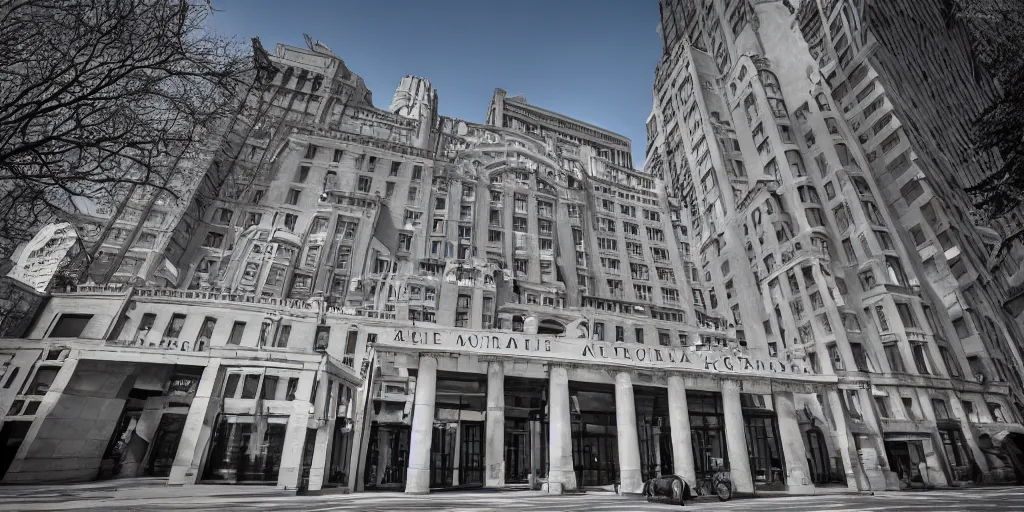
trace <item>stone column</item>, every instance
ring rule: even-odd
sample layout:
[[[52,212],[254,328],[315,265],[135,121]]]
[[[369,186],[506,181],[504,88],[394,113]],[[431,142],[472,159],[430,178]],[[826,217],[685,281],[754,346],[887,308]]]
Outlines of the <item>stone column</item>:
[[[842,459],[844,472],[846,476],[847,487],[852,490],[870,490],[870,484],[860,464],[859,456],[854,449],[855,445],[850,436],[845,410],[838,392],[835,388],[829,388],[826,393],[828,407],[831,412],[833,422],[831,435],[834,443]]]
[[[25,470],[24,466],[30,452],[38,449],[38,447],[33,448],[43,424],[61,399],[77,368],[79,361],[80,351],[73,349],[63,363],[36,411],[35,416],[16,454],[7,471],[5,483],[33,483],[14,480],[13,476]],[[84,439],[86,432],[81,432],[79,438]],[[22,376],[21,385],[26,381],[25,376]],[[17,394],[17,389],[13,389],[12,395]],[[36,352],[37,357],[42,354]]]
[[[740,389],[739,382],[731,380],[723,380],[721,384],[726,438],[732,484],[735,491],[741,493],[752,493],[754,489],[746,443],[746,437],[740,397]]]
[[[336,420],[326,420],[324,425],[317,429],[311,464],[310,473],[307,491],[317,491],[322,489],[323,485],[328,479],[330,470],[327,466],[333,446],[333,437]]]
[[[563,367],[552,366],[549,371],[548,419],[549,423],[549,454],[548,493],[559,494],[563,491],[570,491],[578,489],[573,465],[572,452],[570,400],[568,386],[568,376],[567,369]]]
[[[405,493],[422,494],[429,492],[431,463],[430,456],[435,410],[437,360],[431,356],[420,356],[416,383],[409,453],[408,468]]]
[[[786,469],[786,482],[789,492],[793,494],[813,494],[815,487],[811,479],[807,461],[807,451],[803,441],[802,434],[798,421],[793,392],[775,392],[774,397],[775,411],[777,415],[778,428]]]
[[[953,478],[952,471],[952,464],[946,458],[941,438],[937,428],[933,427],[930,433],[930,447],[928,442],[923,442],[927,468],[926,483],[938,487],[949,487],[950,478]],[[920,403],[922,411],[926,420],[933,424],[937,420],[929,392],[918,388],[917,399]]]
[[[504,404],[504,370],[503,363],[499,361],[490,361],[488,365],[486,428],[485,463],[486,470],[485,487],[503,487],[505,483],[504,438],[505,429]]]
[[[615,388],[617,438],[620,478],[620,493],[641,493],[643,489],[643,482],[639,449],[634,392],[630,373],[622,371],[615,374],[616,383]]]
[[[691,431],[689,419],[687,400],[683,377],[679,375],[670,375],[667,382],[668,386],[668,399],[670,431],[672,446],[674,473],[684,479],[693,489],[696,485],[696,478],[691,439]]]
[[[542,435],[546,434],[541,431],[541,423],[538,421],[530,421],[530,458],[531,470],[529,478],[530,489],[535,490],[540,489],[541,485],[538,476],[545,463],[541,456]]]
[[[969,450],[971,455],[982,471],[987,472],[989,469],[987,458],[978,445],[972,433],[970,420],[969,420],[960,400],[955,391],[949,390],[947,395],[947,399],[950,405],[950,409],[953,415],[959,422],[963,439]]]
[[[205,449],[213,430],[216,413],[211,414],[210,405],[213,396],[218,394],[219,389],[215,389],[221,361],[219,358],[211,358],[202,375],[198,385],[196,394],[191,403],[180,438],[177,450],[168,479],[168,485],[177,485],[194,484],[199,477],[199,471]]]
[[[856,399],[860,406],[863,423],[868,432],[868,443],[861,443],[860,454],[861,460],[875,460],[874,464],[862,464],[869,479],[872,479],[872,490],[879,490],[883,489],[892,490],[899,490],[899,482],[895,472],[890,469],[885,451],[882,430],[875,411],[876,406],[870,389],[855,389]],[[876,480],[881,477],[881,482]]]
[[[286,428],[277,486],[280,489],[290,490],[298,488],[301,476],[304,452],[309,425],[310,411],[313,406],[315,399],[312,395],[312,390],[316,375],[314,370],[308,370],[300,374],[295,400],[290,403],[292,407]]]

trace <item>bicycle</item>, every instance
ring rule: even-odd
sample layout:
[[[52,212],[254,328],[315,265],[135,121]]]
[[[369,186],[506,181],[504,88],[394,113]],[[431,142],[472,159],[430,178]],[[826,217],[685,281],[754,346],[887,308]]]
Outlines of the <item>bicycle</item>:
[[[716,495],[720,501],[727,501],[731,499],[732,495],[732,488],[728,473],[722,472],[707,472],[702,477],[697,479],[695,490],[698,496],[707,496]]]

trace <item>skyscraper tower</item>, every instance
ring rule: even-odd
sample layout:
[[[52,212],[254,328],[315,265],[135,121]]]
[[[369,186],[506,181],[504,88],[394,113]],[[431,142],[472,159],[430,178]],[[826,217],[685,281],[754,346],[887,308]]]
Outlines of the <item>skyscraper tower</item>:
[[[838,375],[841,389],[827,396],[831,411],[850,414],[851,439],[842,455],[855,476],[875,489],[912,485],[908,471],[921,447],[939,449],[927,470],[951,483],[957,476],[953,469],[973,460],[984,466],[991,462],[978,446],[987,442],[977,409],[988,409],[1006,421],[1008,409],[1020,415],[1020,360],[1016,344],[1007,342],[1015,331],[999,310],[1000,296],[970,284],[986,273],[972,271],[984,257],[954,236],[963,231],[970,240],[999,240],[994,230],[969,223],[963,187],[982,177],[996,157],[985,154],[961,168],[948,159],[968,151],[965,129],[993,89],[980,72],[963,73],[968,45],[961,30],[940,36],[940,7],[913,2],[802,1],[797,10],[789,1],[661,1],[664,54],[656,70],[653,111],[647,132],[657,133],[661,143],[648,145],[648,159],[668,162],[666,177],[675,195],[689,207],[689,239],[702,282],[696,291],[711,298],[708,305],[720,314],[731,312],[750,344],[763,342],[773,351],[804,353],[816,372]],[[941,41],[942,53],[914,38],[927,32]],[[946,57],[958,59],[955,67],[939,72]],[[954,167],[963,172],[958,182],[946,179]],[[814,415],[821,403],[799,403]],[[937,230],[916,225],[923,215]],[[924,422],[911,429],[900,421]]]

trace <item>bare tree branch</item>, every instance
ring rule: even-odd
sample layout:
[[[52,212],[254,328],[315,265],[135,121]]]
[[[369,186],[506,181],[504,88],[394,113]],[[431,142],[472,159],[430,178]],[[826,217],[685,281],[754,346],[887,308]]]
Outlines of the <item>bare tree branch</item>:
[[[141,186],[177,199],[191,184],[176,164],[184,156],[210,150],[210,138],[237,113],[239,103],[251,88],[256,74],[251,56],[239,43],[215,35],[206,24],[213,9],[207,0],[0,0],[0,259],[9,257],[18,243],[28,239],[40,225],[62,217],[81,196],[113,205],[132,187]]]

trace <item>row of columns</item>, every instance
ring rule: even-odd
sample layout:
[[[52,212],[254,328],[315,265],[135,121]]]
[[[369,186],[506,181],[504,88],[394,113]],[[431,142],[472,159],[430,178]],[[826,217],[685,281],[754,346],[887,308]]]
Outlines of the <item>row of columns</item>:
[[[549,430],[548,492],[557,493],[578,489],[572,456],[571,415],[568,371],[565,367],[552,365],[549,370],[548,414]],[[429,492],[430,460],[436,385],[437,362],[434,357],[420,356],[415,390],[406,491],[413,494]],[[641,493],[643,486],[632,377],[628,371],[615,373],[616,424],[621,493]],[[504,444],[504,363],[493,361],[488,363],[485,463],[485,486],[500,487],[505,484]],[[739,381],[724,380],[721,384],[726,439],[733,490],[740,493],[750,493],[754,490],[741,405]],[[814,492],[791,391],[774,393],[781,447],[787,468],[787,483],[791,493]],[[682,375],[670,375],[668,379],[668,400],[674,472],[692,486],[697,485],[685,385]],[[848,450],[841,450],[845,463],[851,457]]]

